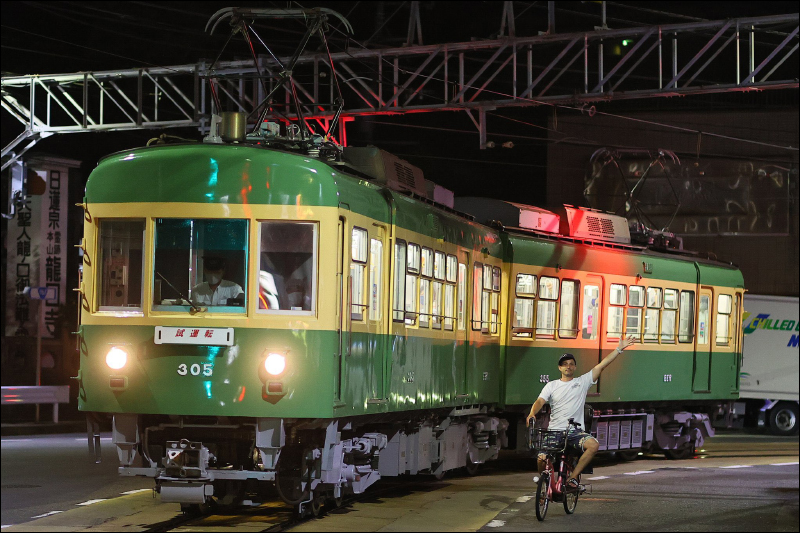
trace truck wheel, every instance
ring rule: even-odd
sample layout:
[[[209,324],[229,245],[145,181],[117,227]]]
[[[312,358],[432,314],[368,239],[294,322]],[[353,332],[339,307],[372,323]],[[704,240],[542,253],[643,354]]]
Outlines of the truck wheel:
[[[779,402],[776,406],[771,409],[769,416],[770,429],[773,434],[787,436],[798,433],[798,405],[787,402]]]

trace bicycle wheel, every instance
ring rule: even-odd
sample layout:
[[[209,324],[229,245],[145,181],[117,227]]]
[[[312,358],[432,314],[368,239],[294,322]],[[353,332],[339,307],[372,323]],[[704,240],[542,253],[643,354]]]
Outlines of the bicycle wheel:
[[[564,490],[563,495],[563,503],[566,514],[573,514],[577,505],[580,490]],[[577,479],[580,484],[580,474]]]
[[[538,482],[536,496],[536,516],[539,521],[543,521],[546,515],[549,503],[548,493],[549,479],[549,474],[541,474]]]

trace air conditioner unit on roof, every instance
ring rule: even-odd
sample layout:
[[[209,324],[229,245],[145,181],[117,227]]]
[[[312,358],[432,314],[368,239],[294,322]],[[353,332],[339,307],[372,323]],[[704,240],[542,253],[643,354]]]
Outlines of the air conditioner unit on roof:
[[[594,209],[564,205],[565,216],[561,217],[561,230],[563,234],[574,238],[612,242],[622,244],[631,244],[630,230],[626,218]]]

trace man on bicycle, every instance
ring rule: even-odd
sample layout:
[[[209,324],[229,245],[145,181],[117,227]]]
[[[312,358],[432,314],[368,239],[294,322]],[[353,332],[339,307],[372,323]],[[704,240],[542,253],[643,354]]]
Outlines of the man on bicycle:
[[[568,430],[568,447],[574,451],[582,454],[567,483],[569,488],[575,490],[579,488],[578,477],[595,455],[599,447],[598,441],[588,433],[568,426],[568,421],[571,417],[581,428],[585,429],[584,416],[585,401],[589,388],[596,383],[603,370],[625,349],[635,342],[634,337],[621,337],[617,348],[591,370],[577,378],[573,377],[577,368],[574,356],[566,352],[559,358],[558,367],[562,375],[561,379],[548,382],[533,405],[526,421],[527,425],[535,417],[545,404],[549,402],[551,406],[549,430]],[[543,472],[545,465],[541,453],[538,459],[539,470]]]

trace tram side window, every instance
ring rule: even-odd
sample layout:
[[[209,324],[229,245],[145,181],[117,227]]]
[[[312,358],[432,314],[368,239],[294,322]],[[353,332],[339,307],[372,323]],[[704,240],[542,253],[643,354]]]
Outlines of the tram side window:
[[[467,274],[467,265],[464,263],[458,263],[458,287],[457,316],[458,330],[466,330],[466,320],[465,313]]]
[[[665,289],[662,315],[661,320],[661,343],[675,343],[675,331],[678,308],[678,291],[674,289]]]
[[[182,219],[156,218],[155,223],[155,235],[153,303],[153,311],[192,311],[199,306],[217,313],[246,313],[247,277],[248,220],[230,219]],[[301,263],[304,258],[293,255]],[[284,295],[288,297],[288,288],[284,288]],[[301,291],[292,296],[302,297]]]
[[[655,287],[647,287],[647,308],[645,318],[645,325],[644,342],[658,342],[658,335],[660,316],[662,301],[662,289]]]
[[[600,291],[598,286],[591,285],[587,285],[584,287],[583,306],[582,338],[588,340],[596,340],[598,336],[599,302]]]
[[[310,222],[260,221],[259,253],[258,310],[265,313],[286,312],[308,312],[314,310],[316,304],[317,224]]]
[[[100,272],[99,311],[124,310],[142,310],[144,243],[145,221],[141,219],[136,220],[102,219],[99,223]]]
[[[542,276],[539,281],[539,298],[537,302],[536,313],[536,338],[554,338],[556,322],[556,304],[559,294],[559,282],[558,278]]]
[[[579,288],[580,283],[575,280],[563,280],[561,284],[561,300],[560,304],[559,335],[560,338],[577,338],[577,319],[579,304],[579,297],[580,293]]]
[[[491,302],[490,331],[492,335],[496,335],[500,332],[498,328],[499,322],[499,307],[501,279],[501,270],[497,267],[492,267],[492,279],[491,288],[492,290],[490,298]]]
[[[382,298],[383,294],[382,289],[382,274],[383,264],[382,260],[383,254],[383,243],[377,239],[371,239],[370,244],[370,264],[369,269],[370,273],[369,286],[369,296],[370,300],[369,309],[369,319],[373,321],[379,321],[381,318]]]
[[[414,325],[417,321],[417,297],[418,277],[420,269],[420,246],[409,242],[407,252],[406,294],[405,301],[405,323],[408,325]]]
[[[678,338],[679,342],[684,343],[692,342],[693,338],[694,304],[694,291],[681,291],[680,295],[679,318]]]
[[[710,317],[710,297],[707,295],[701,295],[698,313],[698,345],[705,345],[709,343]]]
[[[483,264],[478,262],[474,262],[473,285],[473,298],[472,321],[472,329],[479,332],[482,328],[482,316],[481,312],[482,304],[483,282]]]
[[[429,327],[430,321],[430,299],[431,283],[430,279],[433,275],[433,250],[423,247],[421,257],[421,277],[419,283],[419,327]]]
[[[607,339],[618,339],[623,332],[624,317],[624,313],[626,301],[626,286],[622,284],[610,284],[608,316]]]
[[[512,333],[513,337],[529,338],[533,337],[534,298],[536,297],[537,283],[537,276],[529,274],[518,273],[516,283],[516,295],[514,307],[514,320],[512,326]]]
[[[364,289],[365,273],[367,261],[367,247],[368,235],[366,230],[359,228],[353,228],[351,245],[352,251],[350,272],[351,278],[351,318],[354,320],[363,320],[364,316],[363,309],[367,307]]]
[[[455,305],[455,299],[456,285],[458,277],[458,267],[457,258],[451,255],[447,255],[446,260],[446,281],[444,299],[444,329],[450,331],[454,330],[454,324],[456,316]]]
[[[716,324],[716,345],[727,346],[730,344],[730,337],[729,333],[730,329],[730,322],[732,311],[732,295],[720,294],[718,298]]]
[[[432,325],[433,329],[441,329],[443,320],[442,306],[443,288],[446,270],[445,256],[442,252],[434,251],[434,263],[433,270],[434,280],[432,281],[431,296],[431,303]]]
[[[633,336],[637,339],[641,339],[642,327],[642,315],[645,302],[645,288],[641,286],[629,286],[628,305],[626,320],[626,335]]]
[[[406,274],[406,251],[407,247],[405,241],[397,240],[395,244],[395,256],[394,277],[393,300],[394,298],[393,311],[393,321],[404,321]]]

